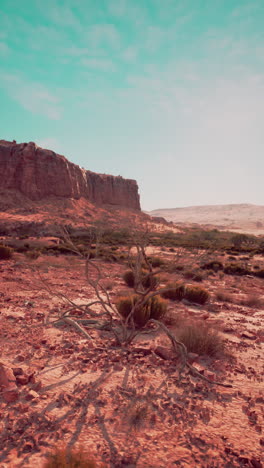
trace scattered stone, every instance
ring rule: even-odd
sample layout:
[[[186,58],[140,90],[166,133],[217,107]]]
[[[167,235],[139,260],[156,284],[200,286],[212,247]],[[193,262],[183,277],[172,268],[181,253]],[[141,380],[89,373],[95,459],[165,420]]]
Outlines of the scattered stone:
[[[29,380],[28,376],[26,375],[19,375],[17,376],[16,377],[16,382],[21,385],[25,385],[28,384]]]
[[[154,353],[158,356],[165,360],[170,360],[174,358],[175,358],[175,356],[173,352],[169,349],[165,347],[161,346],[157,346],[154,350]]]
[[[242,337],[252,340],[256,340],[257,336],[254,334],[250,332],[245,331],[241,334],[241,338]]]
[[[16,376],[23,375],[23,369],[18,367],[16,368],[12,368],[14,376]]]
[[[30,390],[25,397],[26,400],[29,401],[39,397],[39,395],[36,391],[32,390]]]

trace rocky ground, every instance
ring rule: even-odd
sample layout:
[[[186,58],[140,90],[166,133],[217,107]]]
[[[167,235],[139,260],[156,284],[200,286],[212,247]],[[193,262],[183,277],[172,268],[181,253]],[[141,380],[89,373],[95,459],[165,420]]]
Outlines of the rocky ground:
[[[30,261],[22,254],[15,254],[13,259],[0,262],[0,344],[1,348],[0,367],[0,467],[42,467],[47,453],[55,446],[62,443],[70,447],[82,446],[91,453],[92,458],[108,467],[193,467],[215,468],[248,467],[261,468],[264,443],[263,426],[263,323],[264,309],[241,304],[240,298],[252,293],[259,297],[263,294],[263,280],[251,277],[237,277],[215,274],[204,279],[203,284],[211,293],[211,300],[203,307],[188,303],[169,303],[170,314],[187,320],[196,318],[216,326],[225,341],[226,352],[216,359],[195,355],[189,355],[195,367],[213,383],[209,383],[184,371],[179,379],[179,361],[174,355],[167,337],[155,331],[148,335],[139,335],[134,343],[124,348],[118,347],[111,332],[85,328],[92,338],[87,338],[70,324],[52,324],[47,322],[70,306],[61,294],[78,304],[84,304],[94,298],[94,292],[84,279],[84,261],[72,256],[43,256]],[[104,281],[113,302],[122,291],[127,289],[121,278],[126,265],[98,262],[104,274]],[[215,294],[220,289],[233,296],[233,302],[217,300]],[[173,259],[174,254],[165,249],[160,253],[166,260]],[[214,380],[233,385],[229,388],[214,385]],[[72,313],[79,317],[80,312],[74,306]],[[176,326],[172,319],[171,330]]]

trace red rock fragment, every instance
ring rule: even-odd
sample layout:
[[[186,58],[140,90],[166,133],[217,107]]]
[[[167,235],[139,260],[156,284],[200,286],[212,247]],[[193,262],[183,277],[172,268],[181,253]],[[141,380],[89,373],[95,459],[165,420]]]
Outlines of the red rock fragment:
[[[245,331],[241,334],[241,338],[242,337],[252,340],[256,340],[257,336],[250,332]]]
[[[29,401],[39,397],[39,394],[33,390],[30,390],[25,397],[26,400]]]
[[[16,382],[21,385],[26,385],[29,381],[29,379],[27,375],[20,375],[16,376]]]
[[[175,356],[171,350],[165,347],[161,346],[157,346],[154,350],[154,353],[158,356],[165,360],[170,360],[174,358]]]
[[[19,395],[17,389],[16,380],[12,370],[8,368],[8,367],[1,363],[0,364],[0,391],[5,402],[9,403],[13,402],[17,400]]]
[[[23,369],[18,367],[16,368],[12,368],[14,376],[23,375]]]

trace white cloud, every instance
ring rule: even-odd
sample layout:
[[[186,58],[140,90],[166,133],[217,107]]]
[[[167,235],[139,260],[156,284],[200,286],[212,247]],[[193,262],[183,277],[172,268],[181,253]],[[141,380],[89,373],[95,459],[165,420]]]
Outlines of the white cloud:
[[[121,57],[127,62],[133,62],[136,60],[138,53],[138,49],[135,47],[132,46],[128,47],[122,52]]]
[[[39,114],[54,120],[58,120],[61,115],[61,108],[58,97],[51,93],[45,86],[40,83],[27,81],[18,75],[3,73],[0,76],[0,85],[5,89],[12,99],[16,101],[25,109],[35,114]]]

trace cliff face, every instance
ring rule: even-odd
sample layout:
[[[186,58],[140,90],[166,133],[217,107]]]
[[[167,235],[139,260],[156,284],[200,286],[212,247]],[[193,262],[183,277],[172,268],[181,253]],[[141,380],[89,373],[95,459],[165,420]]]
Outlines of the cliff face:
[[[95,173],[82,169],[78,166],[70,162],[63,156],[57,154],[50,150],[42,149],[32,142],[19,144],[0,140],[0,171],[1,177],[0,188],[4,190],[17,190],[32,200],[40,200],[51,196],[78,199],[83,197],[96,204],[110,204],[140,210],[140,204],[137,184],[135,180],[126,179],[109,175]]]

